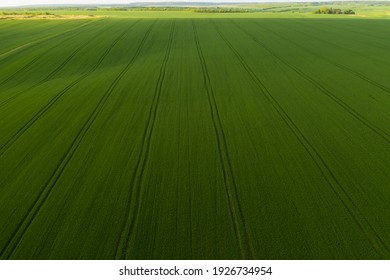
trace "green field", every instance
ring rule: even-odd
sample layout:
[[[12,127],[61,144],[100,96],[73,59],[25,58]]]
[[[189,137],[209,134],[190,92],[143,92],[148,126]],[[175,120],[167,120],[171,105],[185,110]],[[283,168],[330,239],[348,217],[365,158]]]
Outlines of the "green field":
[[[213,15],[179,12],[126,12],[120,12],[121,16],[92,19],[44,20],[0,20],[0,258],[5,259],[390,259],[390,20],[349,16],[265,14],[258,13]]]

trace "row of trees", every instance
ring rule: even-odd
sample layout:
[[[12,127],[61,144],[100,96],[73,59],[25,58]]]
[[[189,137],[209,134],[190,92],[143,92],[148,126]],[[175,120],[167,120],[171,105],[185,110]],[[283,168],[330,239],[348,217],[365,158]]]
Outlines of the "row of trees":
[[[49,15],[54,15],[48,12],[3,12],[0,14],[8,16],[15,15],[23,15],[32,16]]]
[[[181,7],[138,7],[136,8],[131,8],[132,11],[183,11],[187,12],[208,13],[249,13],[254,11],[250,9],[236,8],[212,7]]]
[[[319,9],[314,11],[313,13],[316,14],[355,14],[355,12],[354,11],[350,9],[343,11],[340,9],[336,9],[324,7],[322,7]]]
[[[197,8],[189,10],[192,12],[205,13],[249,13],[253,12],[253,10],[240,8],[223,8],[217,7],[215,8],[212,7],[208,8]]]

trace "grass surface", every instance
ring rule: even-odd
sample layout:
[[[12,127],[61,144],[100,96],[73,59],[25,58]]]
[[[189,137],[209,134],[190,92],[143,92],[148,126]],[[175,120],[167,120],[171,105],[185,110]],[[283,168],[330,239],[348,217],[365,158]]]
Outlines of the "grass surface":
[[[0,26],[0,255],[3,259],[276,259],[390,259],[390,182],[389,178],[390,92],[390,21],[345,17],[278,17],[252,18],[254,14],[229,16],[190,14],[200,18],[157,18],[143,18],[136,13],[130,13],[130,18],[60,21],[1,21]]]

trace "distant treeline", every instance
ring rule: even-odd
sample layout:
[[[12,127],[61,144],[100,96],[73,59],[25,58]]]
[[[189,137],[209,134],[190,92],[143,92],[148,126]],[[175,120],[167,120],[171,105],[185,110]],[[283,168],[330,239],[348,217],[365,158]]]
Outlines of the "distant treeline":
[[[321,8],[312,12],[315,14],[355,14],[355,12],[353,10],[349,9],[344,11],[340,9],[336,9],[324,7]]]
[[[189,8],[181,7],[134,7],[136,8],[131,8],[131,11],[185,11]]]
[[[215,8],[197,8],[189,10],[189,11],[193,12],[204,13],[249,13],[254,12],[253,10],[240,8],[221,8],[217,7]]]
[[[2,12],[2,15],[10,16],[15,15],[23,15],[32,16],[49,15],[54,15],[48,12]]]
[[[90,8],[86,10],[93,10],[97,11],[95,10],[108,11],[127,11],[130,9],[126,8]]]
[[[133,8],[89,8],[86,10],[93,11],[99,11],[97,10],[104,11],[183,11],[187,12],[208,13],[247,13],[254,12],[254,10],[252,9],[236,8],[214,7],[158,7],[135,7]]]

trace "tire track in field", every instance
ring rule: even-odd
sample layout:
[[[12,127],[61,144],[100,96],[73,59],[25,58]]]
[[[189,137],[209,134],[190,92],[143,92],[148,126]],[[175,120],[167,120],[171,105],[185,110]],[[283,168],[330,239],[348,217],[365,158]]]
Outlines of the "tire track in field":
[[[12,255],[14,251],[20,243],[25,233],[37,215],[53,189],[76,152],[80,144],[106,103],[120,81],[130,68],[139,55],[155,23],[154,21],[145,33],[133,56],[129,61],[125,67],[113,81],[108,89],[104,94],[91,114],[83,125],[81,129],[76,136],[58,164],[53,173],[49,178],[27,213],[21,221],[0,253],[1,259],[9,259]]]
[[[366,33],[372,31],[365,29],[358,29],[363,31],[364,32],[360,32],[356,30],[355,29],[356,26],[344,23],[343,27],[350,27],[353,29],[347,29],[347,31],[350,31],[358,34],[365,35],[367,37],[372,38],[370,37],[375,38],[381,40],[386,40],[386,43],[389,38],[390,37],[383,37],[371,34]],[[384,34],[384,30],[382,30],[383,33],[381,34]],[[387,34],[390,36],[390,33]],[[367,27],[366,25],[365,27]]]
[[[382,36],[377,36],[372,34],[368,34],[365,32],[360,32],[355,29],[358,26],[354,25],[348,24],[345,22],[343,22],[343,25],[338,26],[338,28],[342,27],[346,32],[352,32],[354,33],[363,35],[370,38],[375,38],[381,40],[387,40],[390,38],[380,37]],[[366,29],[364,29],[369,32],[371,31]],[[344,28],[346,27],[351,27],[349,28]],[[330,26],[329,24],[326,25]]]
[[[46,53],[39,56],[38,56],[28,63],[21,68],[5,79],[1,82],[0,81],[0,86],[1,86],[7,83],[11,80],[21,72],[25,70],[35,63],[37,61],[43,56],[47,54]],[[58,46],[56,44],[56,46],[49,49],[48,51],[50,51],[54,48]],[[2,104],[1,102],[0,105]]]
[[[33,65],[39,60],[47,55],[47,53],[51,51],[59,46],[63,44],[63,42],[60,42],[60,43],[52,47],[45,52],[40,55],[36,57],[27,64],[25,65],[10,76],[1,82],[0,85],[1,86],[7,83],[17,76],[22,72],[27,69]],[[86,46],[85,43],[78,48],[69,56],[66,58],[64,62],[45,78],[43,81],[47,81],[52,76],[53,76],[61,70],[82,48]],[[30,90],[38,85],[35,85],[22,92],[24,92],[28,90]],[[6,102],[0,103],[0,108],[3,103],[8,103],[8,99],[7,98]],[[74,37],[79,34],[75,34],[75,35],[69,38],[70,39]],[[9,99],[15,99],[13,98],[15,97],[11,98]]]
[[[59,43],[49,48],[48,50],[34,58],[34,59],[25,65],[10,76],[1,82],[0,81],[0,86],[1,86],[12,80],[15,76],[19,75],[19,74],[33,65],[39,60],[44,57],[50,52],[54,49],[62,45],[63,43],[64,42],[59,42]],[[82,44],[81,46],[74,51],[71,55],[66,58],[60,66],[59,66],[53,71],[44,79],[31,87],[21,92],[14,94],[18,95],[24,92],[32,89],[38,86],[44,82],[49,80],[50,79],[62,69],[80,50],[87,46],[87,44]],[[0,108],[5,104],[16,97],[17,96],[12,96],[12,97],[0,103]],[[80,35],[80,33],[76,33],[66,39],[69,40],[79,35]],[[88,31],[87,29],[86,32]]]
[[[138,21],[137,21],[127,29],[118,36],[100,58],[90,71],[81,76],[67,86],[59,92],[42,108],[25,124],[4,144],[0,148],[0,157],[28,130],[33,124],[53,106],[62,96],[72,88],[85,79],[95,71],[96,71],[101,64],[104,59],[112,49],[119,41]],[[66,59],[67,63],[71,59]],[[80,48],[82,48],[87,45],[85,45]],[[72,56],[76,55],[74,53]]]
[[[46,37],[41,37],[40,39],[39,35],[43,32],[48,32],[53,30],[54,29],[62,28],[62,26],[67,25],[73,21],[68,20],[67,21],[56,23],[56,25],[49,26],[48,24],[46,27],[46,24],[39,27],[33,27],[30,29],[20,29],[20,26],[11,26],[11,28],[17,28],[17,30],[12,30],[14,31],[7,30],[8,33],[4,34],[0,34],[0,36],[5,36],[5,40],[6,40],[10,37],[18,36],[20,37],[24,36],[23,32],[24,33],[36,32],[35,37],[36,38],[31,38],[30,41],[32,40],[36,41]],[[19,42],[20,45],[20,43],[24,44],[29,43],[28,40],[23,42]],[[5,50],[7,51],[1,50],[5,53],[9,51]],[[14,43],[17,44],[19,43]]]
[[[330,187],[332,191],[340,201],[348,213],[366,237],[377,253],[385,257],[390,256],[390,250],[389,246],[380,236],[361,211],[352,198],[344,188],[313,144],[308,140],[304,134],[280,104],[273,96],[258,76],[253,71],[240,54],[220,31],[215,24],[217,31],[226,44],[236,56],[245,70],[278,114],[306,151],[317,167],[325,180]]]
[[[289,42],[303,49],[307,52],[315,56],[320,58],[325,61],[341,69],[350,73],[359,78],[384,91],[388,93],[390,93],[390,88],[387,87],[373,80],[361,73],[346,66],[339,63],[333,61],[329,59],[324,56],[314,52],[307,48],[281,35],[266,27],[263,26],[261,27],[281,38],[284,40]],[[304,35],[304,36],[308,36],[312,38],[317,39],[317,38],[318,37],[312,36],[299,30],[297,30],[287,27],[289,29],[293,31],[294,32],[298,32]],[[324,41],[326,40],[322,40],[320,41]]]
[[[390,135],[372,123],[359,113],[346,103],[339,98],[318,82],[302,71],[297,67],[290,63],[285,59],[279,56],[263,43],[250,33],[248,32],[233,21],[231,21],[236,27],[249,37],[255,42],[270,53],[276,59],[281,62],[315,87],[337,104],[347,112],[361,123],[368,128],[373,132],[382,138],[388,143],[390,143],[389,139]]]
[[[42,83],[49,81],[51,79],[65,67],[74,57],[77,54],[84,48],[89,44],[84,44],[80,46],[70,55],[53,71],[44,79],[43,79]]]
[[[101,56],[98,61],[93,67],[90,71],[74,81],[63,89],[58,94],[62,95],[83,80],[93,73],[94,71],[98,69],[100,65],[108,54],[110,53],[113,48],[133,26],[139,22],[141,20],[138,20],[132,25],[127,29],[120,34],[105,51]],[[4,146],[0,148],[0,158],[8,149],[13,143],[17,141],[20,137],[28,128],[32,126],[33,122],[27,128],[23,127],[23,131],[18,131],[19,135],[18,134],[17,138],[12,139],[12,143],[8,143],[8,141]],[[5,180],[5,181],[8,180],[8,176]],[[36,118],[34,122],[37,120]]]
[[[141,150],[134,170],[132,174],[130,186],[132,187],[129,193],[126,205],[124,222],[121,230],[121,234],[116,247],[116,259],[125,259],[130,249],[131,238],[132,238],[136,225],[140,211],[141,205],[140,199],[141,195],[141,189],[143,181],[145,169],[150,156],[150,148],[159,106],[159,102],[163,86],[165,80],[167,64],[170,57],[176,22],[175,19],[172,23],[167,46],[162,64],[160,68],[158,79],[155,87],[154,94],[147,121],[143,134]],[[135,201],[134,214],[130,216],[132,201]],[[135,193],[133,197],[133,189]]]
[[[7,99],[0,103],[0,108],[1,108],[22,94],[35,88],[43,84],[48,81],[66,66],[73,57],[82,49],[88,45],[86,44],[85,44],[81,46],[72,54],[58,67],[52,72],[42,80],[37,83],[26,89],[16,93]],[[47,51],[46,53],[38,57],[32,61],[32,64],[27,66],[26,68],[31,65],[38,60],[43,56],[47,54]],[[62,42],[54,46],[48,50],[48,52],[62,44]],[[99,62],[98,63],[99,66],[100,64],[105,57],[106,56],[102,57],[101,57]],[[96,68],[92,68],[91,72],[95,71],[97,67]],[[15,75],[19,74],[20,70],[18,72],[13,75]],[[71,37],[71,38],[77,35],[79,34],[75,34],[75,35]],[[1,86],[3,84],[1,83],[0,83]],[[110,29],[111,27],[107,28]],[[124,33],[126,32],[125,30]]]
[[[305,35],[315,39],[321,42],[323,42],[336,48],[344,50],[349,53],[352,53],[360,57],[361,58],[365,58],[367,61],[366,54],[360,52],[355,50],[350,49],[341,45],[331,42],[315,36],[306,33],[299,30],[292,29],[290,29],[295,31],[293,32],[298,32]],[[390,65],[389,62],[388,62],[371,57],[367,60],[371,60],[381,65],[385,64],[388,66]]]
[[[64,68],[74,57],[74,56],[87,46],[88,46],[88,43],[87,43],[82,45],[78,48],[69,56],[65,59],[61,65],[60,65],[53,71],[40,82],[36,85],[33,87],[36,87],[50,80]],[[111,50],[122,37],[127,33],[128,29],[127,29],[121,33],[113,42],[108,49],[108,52],[112,51]],[[90,72],[91,72],[95,71],[105,57],[104,54],[95,65]],[[100,35],[101,35],[108,30],[112,28],[112,26],[108,26],[105,30],[100,33]],[[100,37],[95,37],[89,42],[90,43],[95,39]],[[129,27],[132,28],[133,26]]]
[[[66,24],[70,23],[70,21],[66,21],[50,27],[46,29],[39,30],[35,29],[32,29],[30,30],[31,32],[36,31],[38,34],[42,32],[48,32],[53,30],[51,29],[56,29]],[[12,32],[6,35],[5,41],[6,39],[7,41],[8,37],[20,36],[23,36],[23,33],[26,32],[28,33],[26,29],[22,29],[24,30],[16,30],[20,32]],[[5,50],[3,54],[0,54],[0,58],[4,53],[4,55],[10,51],[11,51],[16,48],[20,48],[20,44],[19,47],[16,47],[10,50],[6,51]],[[47,37],[46,35],[45,37],[44,37],[37,39],[31,38],[35,41],[41,40]],[[26,43],[26,42],[22,45],[28,44],[29,42]],[[41,28],[45,28],[45,26],[41,26]],[[39,35],[36,35],[36,37],[39,37]],[[7,32],[10,32],[8,29]],[[55,34],[50,34],[53,35],[57,35]],[[16,28],[20,28],[20,25],[19,27]]]
[[[214,91],[210,79],[207,66],[200,43],[195,23],[192,21],[193,30],[195,39],[196,46],[201,65],[204,83],[204,86],[207,92],[212,121],[216,138],[219,157],[223,173],[225,189],[229,206],[229,209],[234,229],[238,246],[243,259],[254,259],[255,257],[247,224],[243,213],[233,172],[233,170],[229,152],[225,134],[219,113]]]
[[[368,46],[372,48],[373,47],[374,47],[381,50],[387,51],[389,50],[389,46],[385,46],[380,43],[382,42],[374,42],[370,41],[369,43],[365,42],[368,40],[358,41],[357,41],[355,37],[354,40],[354,41],[360,44]],[[328,34],[333,36],[337,36],[332,33],[331,32],[330,34],[328,29],[317,28],[319,27],[317,25],[316,29],[322,32],[324,32]],[[307,26],[311,26],[309,27],[312,28],[314,27],[312,26],[306,22],[302,21],[297,21],[300,23]],[[328,24],[327,24],[323,24],[329,26],[332,28],[336,27]],[[353,32],[358,33],[357,31],[347,30]],[[363,53],[361,56],[365,56]],[[342,24],[341,26],[343,26]],[[347,35],[347,32],[346,33]],[[366,35],[367,37],[367,34]]]
[[[34,45],[47,41],[51,39],[55,39],[56,38],[67,33],[74,31],[92,23],[100,21],[101,20],[97,20],[95,21],[91,21],[76,27],[57,34],[47,36],[43,38],[32,41],[28,43],[23,44],[15,48],[4,53],[0,54],[0,62],[4,59],[3,57],[7,58],[8,56],[9,55],[14,53],[18,51],[19,50],[25,49],[25,48],[34,46]]]

